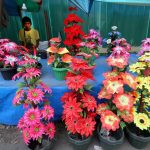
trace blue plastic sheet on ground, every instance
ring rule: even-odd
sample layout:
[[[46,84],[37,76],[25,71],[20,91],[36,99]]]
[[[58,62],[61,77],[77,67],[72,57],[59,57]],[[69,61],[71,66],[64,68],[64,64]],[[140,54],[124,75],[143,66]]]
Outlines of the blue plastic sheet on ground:
[[[24,109],[22,106],[13,106],[12,101],[16,91],[18,87],[17,88],[17,84],[21,81],[7,81],[3,80],[2,76],[0,74],[0,124],[15,125],[17,124],[19,120],[23,115],[25,110]],[[52,106],[55,110],[55,115],[54,120],[58,120],[61,119],[62,111],[63,111],[62,107],[62,103],[60,99],[63,94],[68,90],[65,84],[65,81],[57,81],[53,76],[50,66],[47,65],[47,60],[41,60],[42,66],[43,64],[42,71],[42,76],[41,78],[45,84],[46,83],[52,90],[52,94],[50,98],[49,99]],[[96,64],[97,64],[96,68],[94,70],[95,81],[90,82],[93,86],[91,93],[94,97],[97,97],[97,95],[102,86],[102,82],[104,79],[102,75],[105,72],[111,70],[111,68],[107,66],[106,59],[108,57],[104,56],[101,56],[100,58],[96,60]],[[137,58],[138,57],[134,54],[132,54],[130,58],[130,63],[132,63],[136,62]]]

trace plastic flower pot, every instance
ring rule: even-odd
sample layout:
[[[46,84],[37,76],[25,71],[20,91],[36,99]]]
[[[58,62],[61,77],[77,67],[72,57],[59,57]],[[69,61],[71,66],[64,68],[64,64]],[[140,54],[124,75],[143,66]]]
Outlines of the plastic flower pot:
[[[150,133],[148,133],[148,131],[143,134],[138,136],[136,133],[137,133],[136,128],[137,127],[131,126],[126,126],[126,131],[125,129],[126,133],[126,136],[130,144],[137,149],[144,149],[150,141]],[[145,133],[145,137],[144,135]]]
[[[12,80],[12,78],[17,72],[17,67],[13,67],[15,68],[0,68],[1,73],[5,81],[6,80]]]
[[[120,148],[124,141],[124,133],[122,129],[120,128],[114,132],[112,132],[114,133],[108,136],[103,135],[101,128],[101,127],[99,124],[97,128],[97,133],[100,144],[104,150],[113,150],[120,149]]]
[[[52,150],[56,140],[55,139],[54,137],[51,141],[46,139],[43,139],[41,144],[40,144],[36,141],[30,140],[30,142],[28,146],[29,149],[34,150]]]
[[[92,138],[91,136],[83,140],[78,139],[77,137],[67,133],[68,142],[69,142],[73,149],[74,150],[87,150],[91,142]]]
[[[53,73],[56,79],[62,81],[60,80],[64,80],[67,72],[68,72],[67,68],[56,68],[52,67]]]

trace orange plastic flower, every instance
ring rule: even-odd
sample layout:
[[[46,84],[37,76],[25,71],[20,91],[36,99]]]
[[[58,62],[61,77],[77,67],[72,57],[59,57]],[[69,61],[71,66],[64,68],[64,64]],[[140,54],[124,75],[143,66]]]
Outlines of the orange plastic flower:
[[[59,48],[57,52],[57,53],[62,55],[63,54],[69,53],[68,49],[66,48]]]
[[[98,115],[102,115],[103,113],[103,111],[104,113],[106,109],[107,111],[109,107],[107,103],[100,103],[102,104],[98,104],[96,111],[96,112]]]
[[[130,111],[132,109],[133,105],[133,101],[134,101],[133,97],[129,94],[123,93],[125,94],[118,94],[114,95],[114,97],[113,102],[120,111],[124,111],[125,110]]]
[[[121,75],[123,79],[124,84],[126,84],[130,87],[134,89],[136,89],[137,84],[136,79],[134,76],[130,74],[125,72],[126,73],[121,73]]]
[[[106,110],[103,114],[100,119],[102,124],[102,128],[107,129],[105,130],[111,131],[109,130],[116,131],[119,127],[120,121],[119,117],[115,115],[112,111],[108,110]]]
[[[62,57],[62,61],[66,63],[70,63],[72,59],[72,56],[68,54],[64,54]]]
[[[126,111],[126,112],[121,114],[121,119],[122,117],[124,121],[128,123],[132,123],[134,121],[134,117],[132,112],[130,112]]]
[[[100,99],[104,98],[107,99],[111,99],[112,97],[112,95],[111,94],[107,92],[105,88],[102,88],[98,94],[98,98]]]
[[[124,91],[123,86],[123,82],[120,80],[104,80],[103,83],[106,89],[107,93],[111,94],[118,93],[123,93]]]
[[[51,55],[48,60],[48,64],[52,64],[55,60],[55,56],[53,55]]]
[[[115,71],[113,71],[109,72],[103,73],[103,75],[105,78],[106,79],[112,79],[117,77],[118,75],[119,74]]]
[[[52,46],[48,48],[47,51],[52,53],[56,53],[58,50],[58,48],[54,46]]]
[[[50,42],[60,43],[61,41],[61,39],[57,37],[53,38],[52,39],[51,37]]]

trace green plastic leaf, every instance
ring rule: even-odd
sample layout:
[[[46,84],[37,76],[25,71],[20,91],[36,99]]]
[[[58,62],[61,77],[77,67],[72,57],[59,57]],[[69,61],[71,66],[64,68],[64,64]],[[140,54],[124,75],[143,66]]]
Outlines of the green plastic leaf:
[[[79,91],[82,95],[84,91],[84,89],[81,89]]]
[[[22,82],[18,83],[19,88],[26,87],[26,83],[25,82]]]
[[[38,140],[39,143],[42,143],[42,138],[39,137]]]
[[[117,116],[120,116],[121,114],[121,113],[118,109],[117,111]]]
[[[121,128],[124,129],[125,126],[126,128],[126,125],[122,120],[120,123]]]
[[[91,90],[93,86],[91,85],[86,85],[83,87],[87,90]]]

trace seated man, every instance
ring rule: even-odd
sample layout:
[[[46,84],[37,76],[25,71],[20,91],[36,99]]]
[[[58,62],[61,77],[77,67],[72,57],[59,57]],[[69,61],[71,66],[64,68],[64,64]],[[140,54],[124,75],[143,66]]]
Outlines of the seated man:
[[[32,22],[31,24],[31,19],[28,17],[24,17],[22,20],[23,30],[22,28],[19,32],[19,39],[21,42],[23,46],[27,47],[30,51],[31,54],[33,54],[33,49],[38,47],[39,43],[39,35],[38,31],[32,28],[31,29]]]

